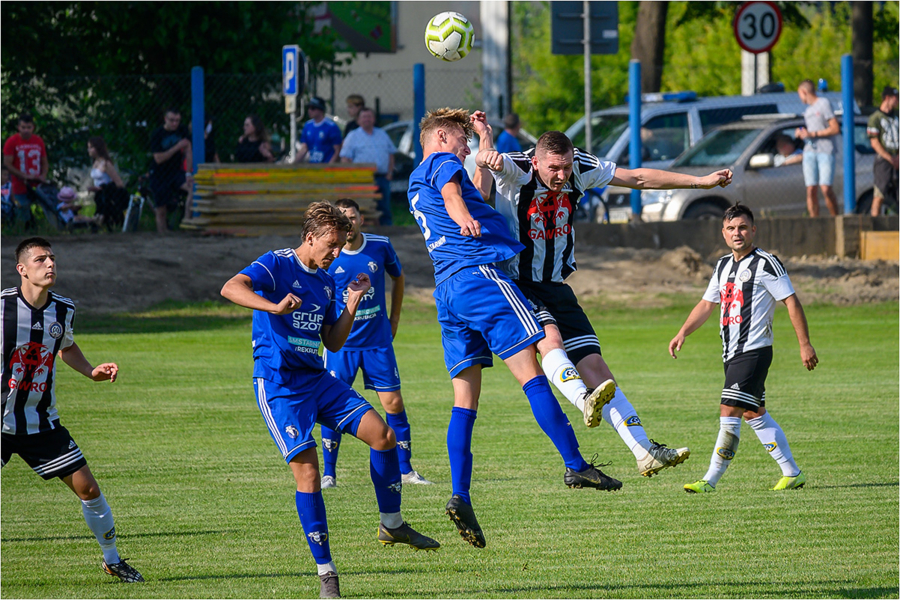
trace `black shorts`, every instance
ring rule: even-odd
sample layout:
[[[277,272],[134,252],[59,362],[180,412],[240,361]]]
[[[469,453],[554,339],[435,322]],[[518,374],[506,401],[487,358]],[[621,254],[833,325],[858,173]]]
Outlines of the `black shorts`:
[[[898,187],[898,171],[887,161],[880,157],[876,157],[873,168],[875,193],[875,197],[885,198],[889,205],[897,201]]]
[[[179,195],[185,192],[180,188],[186,181],[185,173],[180,171],[177,174],[164,176],[151,176],[149,180],[149,185],[152,195],[152,199],[156,208],[160,208],[165,207],[170,209],[176,207],[178,203]]]
[[[765,405],[765,383],[773,355],[772,346],[748,351],[736,356],[724,364],[725,380],[720,404],[730,406],[742,408],[756,412]]]
[[[545,283],[521,281],[514,281],[524,296],[540,311],[546,311],[559,328],[564,344],[566,353],[573,364],[577,365],[580,360],[592,354],[601,354],[601,348],[598,339],[588,318],[580,306],[572,289],[564,283]],[[538,311],[535,315],[540,325],[544,325]]]
[[[46,480],[65,477],[87,465],[86,459],[66,428],[61,426],[57,420],[53,430],[27,435],[15,435],[3,433],[0,437],[0,466],[5,466],[13,454],[17,454],[39,475]]]

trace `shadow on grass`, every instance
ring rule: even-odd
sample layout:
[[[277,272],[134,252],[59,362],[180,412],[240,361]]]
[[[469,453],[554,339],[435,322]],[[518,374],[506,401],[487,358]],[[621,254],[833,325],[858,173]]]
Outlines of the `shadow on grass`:
[[[300,572],[293,571],[286,573],[252,574],[254,573],[236,574],[204,575],[154,578],[154,581],[165,581],[170,582],[185,581],[221,580],[240,579],[250,579],[285,578],[287,577],[294,578],[306,576],[313,577],[317,576],[315,572]],[[407,575],[421,574],[423,570],[411,569],[390,569],[390,574]],[[341,572],[340,575],[345,578],[349,576],[369,575],[375,572],[370,573],[368,572],[363,573],[357,572]],[[386,571],[378,571],[380,575]]]
[[[109,315],[87,313],[79,315],[77,326],[80,333],[107,334],[140,334],[214,330],[226,328],[249,327],[252,319],[252,311],[229,304],[214,302],[192,303],[169,302],[167,301],[142,312],[113,314]]]
[[[891,482],[877,483],[862,483],[843,485],[815,485],[815,489],[833,489],[856,488],[866,488],[889,487],[900,487],[900,482],[896,481]]]
[[[229,533],[238,533],[238,530],[207,530],[203,531],[188,531],[166,532],[138,533],[131,533],[117,536],[121,539],[142,538],[177,537],[195,536],[218,535]],[[3,537],[0,542],[5,543],[24,542],[63,541],[82,540],[94,540],[94,537],[89,535],[61,535],[59,536],[8,537]]]

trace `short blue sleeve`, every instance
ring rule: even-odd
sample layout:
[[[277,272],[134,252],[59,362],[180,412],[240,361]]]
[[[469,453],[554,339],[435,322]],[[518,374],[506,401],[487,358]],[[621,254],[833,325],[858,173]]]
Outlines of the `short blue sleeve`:
[[[340,129],[337,125],[332,123],[330,127],[331,132],[330,136],[332,145],[337,145],[342,143],[342,135]]]
[[[399,258],[391,244],[387,243],[384,251],[385,255],[384,260],[385,270],[391,277],[399,277],[402,273],[402,267]]]
[[[459,160],[454,155],[447,153],[446,157],[441,157],[440,161],[433,165],[433,170],[430,183],[438,192],[457,175],[463,170],[463,166]],[[460,180],[460,185],[462,184],[462,180]]]
[[[249,277],[252,283],[254,291],[274,292],[276,289],[276,283],[277,261],[273,252],[268,252],[256,260],[250,265],[243,269],[240,273]]]

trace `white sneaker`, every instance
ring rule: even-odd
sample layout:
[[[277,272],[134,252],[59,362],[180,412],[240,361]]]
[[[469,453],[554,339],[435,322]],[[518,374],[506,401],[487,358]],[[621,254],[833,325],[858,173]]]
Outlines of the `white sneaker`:
[[[409,472],[402,474],[401,479],[402,484],[434,485],[432,484],[434,483],[421,476],[417,471],[413,470]]]
[[[335,488],[337,485],[335,477],[329,476],[323,476],[321,480],[321,484],[320,485],[321,489]]]
[[[649,477],[668,467],[673,467],[687,460],[690,455],[690,451],[687,447],[675,449],[669,448],[664,444],[659,444],[650,439],[651,447],[645,457],[637,461],[639,471],[644,477]]]
[[[589,428],[597,427],[602,419],[602,408],[611,401],[615,394],[616,384],[614,380],[610,379],[600,384],[598,387],[592,390],[588,389],[585,395],[583,412],[584,424]]]

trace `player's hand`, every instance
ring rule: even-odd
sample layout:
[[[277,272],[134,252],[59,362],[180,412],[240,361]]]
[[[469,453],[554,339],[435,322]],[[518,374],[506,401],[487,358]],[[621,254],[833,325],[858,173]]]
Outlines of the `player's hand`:
[[[364,273],[360,273],[348,286],[348,291],[357,295],[361,295],[368,291],[371,286],[370,277]]]
[[[477,167],[482,167],[487,168],[493,171],[498,171],[502,169],[503,165],[503,157],[496,149],[489,149],[487,150],[480,150],[477,154],[475,159]]]
[[[293,294],[288,294],[277,304],[275,309],[269,312],[276,315],[283,315],[288,314],[299,308],[302,304],[302,300]]]
[[[703,189],[710,189],[718,186],[723,188],[727,186],[732,182],[733,172],[729,169],[724,169],[706,176],[702,178],[698,186]]]
[[[900,155],[893,155],[890,162],[891,162],[892,167],[896,170],[896,169],[900,168]]]
[[[801,347],[801,358],[804,366],[810,371],[815,369],[819,362],[815,350],[811,345],[807,344],[805,347]]]
[[[481,228],[480,224],[477,220],[470,218],[461,225],[460,234],[464,236],[477,238],[481,236]]]
[[[179,142],[177,142],[176,146],[179,150],[183,150],[184,149],[190,145],[190,141],[186,138],[182,138]]]
[[[676,351],[680,351],[685,341],[685,336],[679,333],[670,342],[668,347],[670,356],[674,359],[677,359]]]
[[[476,133],[480,136],[484,133],[491,133],[493,128],[487,123],[486,114],[482,111],[476,111],[470,116],[470,120]]]
[[[99,365],[92,370],[91,377],[92,380],[97,382],[109,380],[111,382],[115,382],[117,377],[118,367],[116,363],[106,363]]]
[[[808,132],[805,127],[800,127],[795,130],[795,137],[802,139],[806,139],[809,135]]]

